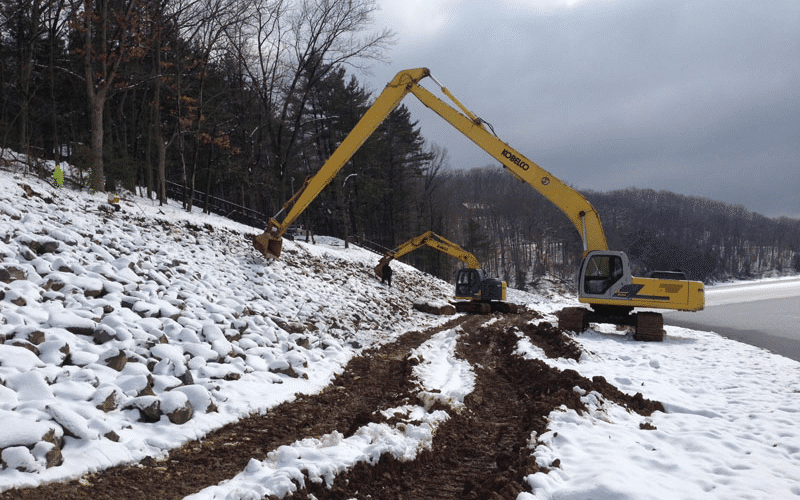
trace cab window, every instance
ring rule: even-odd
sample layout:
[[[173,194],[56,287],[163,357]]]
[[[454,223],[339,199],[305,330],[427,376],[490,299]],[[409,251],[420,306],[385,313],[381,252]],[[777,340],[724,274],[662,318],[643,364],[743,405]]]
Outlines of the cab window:
[[[458,276],[458,284],[470,284],[473,280],[474,273],[472,272],[461,272]]]
[[[591,294],[604,294],[615,283],[622,277],[623,273],[622,259],[618,256],[612,255],[597,255],[591,257],[587,264],[584,279],[584,293]]]

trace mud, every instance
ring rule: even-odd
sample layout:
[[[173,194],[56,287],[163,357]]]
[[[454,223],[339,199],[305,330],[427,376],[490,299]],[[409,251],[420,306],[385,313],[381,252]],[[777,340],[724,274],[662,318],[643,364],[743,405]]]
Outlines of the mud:
[[[570,370],[559,371],[538,360],[525,360],[513,354],[520,333],[526,336],[549,356],[577,359],[582,352],[570,336],[544,322],[536,327],[529,323],[538,315],[529,310],[519,314],[496,315],[497,321],[486,327],[487,316],[459,316],[444,325],[421,332],[408,332],[392,343],[353,359],[325,391],[277,406],[265,415],[253,415],[171,452],[166,460],[147,459],[137,464],[116,467],[72,481],[0,493],[0,499],[49,499],[179,499],[239,474],[251,458],[265,460],[269,451],[307,437],[323,435],[336,430],[348,436],[365,423],[382,421],[379,410],[417,402],[411,375],[415,360],[408,354],[437,332],[459,326],[463,329],[456,354],[471,363],[476,374],[476,388],[465,400],[465,409],[458,411],[445,406],[451,417],[435,432],[432,449],[423,451],[414,461],[401,462],[385,454],[376,465],[360,464],[336,478],[332,486],[308,483],[288,499],[514,499],[520,491],[529,491],[523,477],[540,469],[531,456],[529,445],[532,433],[542,434],[546,429],[547,415],[561,404],[581,412],[585,408],[573,388],[577,385],[644,415],[663,409],[660,403],[622,393],[600,377],[589,380]]]

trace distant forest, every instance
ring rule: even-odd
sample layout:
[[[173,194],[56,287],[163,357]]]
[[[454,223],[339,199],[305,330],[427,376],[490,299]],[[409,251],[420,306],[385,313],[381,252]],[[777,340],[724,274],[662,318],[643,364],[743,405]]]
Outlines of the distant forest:
[[[690,278],[707,282],[800,272],[800,220],[787,218],[771,219],[749,211],[741,206],[662,191],[630,188],[608,192],[582,192],[601,215],[610,249],[625,251],[631,260],[635,275],[643,276],[654,270],[681,270]],[[518,289],[530,288],[543,275],[569,280],[574,278],[582,248],[578,232],[567,218],[557,208],[526,184],[517,180],[499,166],[443,175],[441,187],[443,203],[441,226],[447,235],[475,254],[483,265]],[[428,259],[436,261],[437,257],[429,254]]]
[[[372,31],[370,21],[377,7],[374,0],[288,0],[243,2],[224,0],[142,2],[138,0],[0,0],[0,148],[26,154],[32,175],[49,176],[44,160],[71,163],[83,172],[72,180],[80,187],[100,191],[126,189],[162,202],[175,197],[188,209],[198,206],[260,227],[281,208],[307,177],[316,172],[376,98],[348,72],[384,59],[395,35],[388,30]],[[577,232],[554,206],[499,167],[451,172],[445,151],[425,140],[407,108],[401,104],[383,123],[297,221],[314,233],[335,235],[383,251],[430,229],[474,252],[484,267],[516,288],[528,288],[543,276],[572,279],[581,251]],[[631,189],[606,193],[584,193],[602,216],[610,247],[628,252],[638,273],[656,269],[682,269],[692,278],[706,281],[800,271],[800,220],[768,219],[736,206],[663,192]],[[437,252],[421,249],[405,258],[422,269],[449,280],[458,261]]]

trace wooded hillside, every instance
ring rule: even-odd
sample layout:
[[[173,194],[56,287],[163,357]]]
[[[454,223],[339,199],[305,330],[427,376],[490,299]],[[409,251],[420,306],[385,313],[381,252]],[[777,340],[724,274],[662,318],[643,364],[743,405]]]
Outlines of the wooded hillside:
[[[325,0],[150,2],[135,0],[76,0],[67,2],[0,0],[0,147],[26,154],[32,175],[51,176],[42,160],[71,163],[84,173],[71,180],[97,191],[124,189],[164,201],[169,194],[189,209],[197,205],[261,227],[323,164],[375,99],[348,71],[382,59],[395,34],[369,30],[375,0]],[[446,151],[426,142],[410,112],[402,104],[387,118],[297,221],[313,232],[339,236],[383,251],[430,229],[474,252],[483,266],[515,287],[525,288],[544,274],[570,280],[581,252],[577,231],[555,207],[498,166],[463,172],[449,171]],[[800,272],[800,220],[770,219],[719,202],[642,189],[585,194],[602,216],[610,247],[628,252],[639,274],[653,269],[681,269],[694,279],[708,280],[759,275],[770,272]],[[428,248],[405,257],[425,270],[449,280],[458,261]]]
[[[763,276],[773,273],[800,273],[800,220],[786,218],[772,219],[748,211],[743,207],[702,198],[685,196],[669,192],[630,188],[606,193],[594,192],[583,193],[601,215],[610,249],[625,251],[630,258],[636,275],[643,275],[654,270],[682,270],[692,279],[706,281]],[[440,197],[445,206],[434,230],[457,242],[476,255],[483,266],[517,288],[527,287],[539,277],[547,275],[569,280],[574,278],[582,250],[578,231],[562,213],[527,184],[519,181],[499,166],[441,175]],[[425,255],[409,261],[446,277],[459,262],[430,250],[421,250]]]

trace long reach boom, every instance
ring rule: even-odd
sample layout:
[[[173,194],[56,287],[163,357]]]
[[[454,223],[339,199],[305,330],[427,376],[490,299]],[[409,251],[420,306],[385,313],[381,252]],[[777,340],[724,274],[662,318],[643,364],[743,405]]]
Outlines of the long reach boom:
[[[254,246],[267,257],[279,257],[282,246],[282,237],[286,230],[338,173],[344,165],[381,123],[400,103],[409,92],[497,160],[514,175],[532,186],[562,210],[574,224],[582,238],[584,255],[592,250],[608,250],[600,218],[594,208],[582,195],[501,140],[485,126],[485,122],[468,110],[444,87],[439,84],[426,67],[400,71],[387,86],[340,145],[315,175],[307,179],[298,191],[269,222],[266,231],[254,239]],[[431,93],[418,83],[429,76],[462,112],[454,108]],[[284,214],[282,221],[276,219]]]
[[[269,222],[264,233],[254,238],[254,246],[267,257],[279,257],[282,246],[282,237],[288,228],[324,187],[330,183],[344,165],[409,92],[488,153],[517,178],[527,183],[555,205],[567,216],[580,234],[583,244],[583,257],[578,274],[578,293],[580,302],[589,304],[592,311],[582,308],[567,308],[560,322],[576,330],[586,329],[589,321],[635,325],[637,339],[658,340],[663,336],[663,317],[654,311],[631,314],[634,308],[650,308],[695,311],[704,309],[704,285],[700,282],[690,281],[680,272],[655,272],[646,278],[633,276],[628,258],[622,251],[609,251],[599,214],[583,195],[498,138],[488,124],[467,109],[424,68],[400,71],[389,83],[349,134],[315,175],[307,178],[300,189]],[[458,109],[440,99],[420,85],[420,80],[431,78]]]

